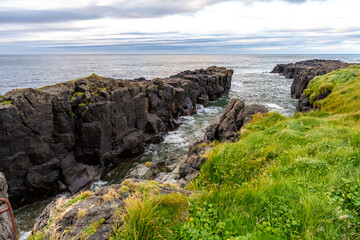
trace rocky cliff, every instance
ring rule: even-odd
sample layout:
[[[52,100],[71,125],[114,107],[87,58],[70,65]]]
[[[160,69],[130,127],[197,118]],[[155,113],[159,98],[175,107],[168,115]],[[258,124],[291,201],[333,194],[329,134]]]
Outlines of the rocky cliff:
[[[99,179],[120,162],[142,153],[146,144],[162,141],[165,132],[176,128],[181,123],[176,119],[180,116],[196,113],[196,104],[208,105],[208,101],[216,99],[229,91],[233,72],[224,68],[211,67],[205,70],[187,71],[167,78],[148,81],[142,79],[136,80],[120,80],[92,75],[88,77],[37,89],[21,89],[10,91],[0,98],[0,171],[6,173],[9,187],[9,198],[15,207],[46,198],[67,190],[73,193]]]
[[[8,210],[7,212],[0,214],[0,240],[11,240],[16,239],[15,236],[14,231],[12,227],[12,224]],[[8,188],[6,180],[4,174],[0,172],[0,198],[3,198],[8,199],[8,193],[7,195]],[[7,204],[0,202],[0,211],[7,208]]]
[[[349,67],[351,64],[335,60],[322,60],[316,59],[314,60],[310,60],[287,64],[279,64],[275,66],[271,73],[278,73],[288,78],[293,78],[294,80],[291,87],[291,96],[294,98],[299,99],[310,81],[316,76],[325,74],[340,68]]]

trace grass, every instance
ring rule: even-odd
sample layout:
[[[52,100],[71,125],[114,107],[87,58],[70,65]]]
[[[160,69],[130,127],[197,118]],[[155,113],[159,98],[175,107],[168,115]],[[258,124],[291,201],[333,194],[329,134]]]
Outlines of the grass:
[[[185,217],[183,214],[187,211],[187,196],[177,192],[169,194],[160,194],[156,189],[158,185],[152,182],[144,183],[133,183],[130,181],[125,181],[124,185],[133,189],[136,187],[137,189],[135,194],[125,200],[124,213],[119,218],[114,227],[114,233],[108,238],[111,240],[116,240],[125,239],[129,240],[164,239],[169,239],[173,235],[173,231],[177,224],[183,221]],[[118,224],[122,221],[122,225]]]
[[[192,189],[200,190],[204,193],[191,204],[188,221],[178,226],[176,239],[360,239],[360,133],[359,116],[360,100],[359,96],[360,82],[360,66],[351,66],[314,79],[305,92],[319,110],[307,113],[298,113],[291,117],[285,117],[278,113],[268,113],[263,116],[255,115],[251,123],[244,128],[238,142],[219,144],[208,154],[208,160],[202,168],[198,179],[191,184]],[[325,100],[315,101],[319,95],[327,90],[331,90],[331,94]]]
[[[359,100],[360,96],[360,66],[356,65],[350,67],[346,69],[340,69],[323,76],[319,76],[313,79],[310,83],[308,89],[304,90],[305,95],[310,96],[310,102],[314,104],[314,106],[325,111],[327,111],[338,114],[343,113],[358,113],[360,110]],[[329,89],[332,93],[326,98],[320,101],[316,101],[317,97],[324,92]]]
[[[49,239],[53,240],[58,239],[63,239],[64,235],[70,230],[68,229],[61,233],[58,232],[58,228],[57,223],[70,207],[74,205],[79,202],[86,200],[86,199],[91,196],[95,194],[90,191],[84,191],[68,199],[63,198],[58,200],[57,205],[55,211],[51,215],[46,226],[43,229],[39,229],[33,232],[26,240],[36,240]],[[81,218],[85,215],[86,211],[85,209],[80,209],[77,214],[77,218]]]

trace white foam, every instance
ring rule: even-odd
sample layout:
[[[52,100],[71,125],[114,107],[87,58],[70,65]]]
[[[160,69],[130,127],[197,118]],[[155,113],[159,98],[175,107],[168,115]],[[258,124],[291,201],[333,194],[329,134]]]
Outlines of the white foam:
[[[272,103],[266,103],[265,105],[272,109],[277,110],[283,110],[284,108],[276,104]]]

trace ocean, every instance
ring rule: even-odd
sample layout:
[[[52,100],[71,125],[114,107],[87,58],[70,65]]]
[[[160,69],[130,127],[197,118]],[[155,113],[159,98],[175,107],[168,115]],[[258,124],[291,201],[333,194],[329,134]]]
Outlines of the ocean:
[[[0,55],[0,94],[4,94],[12,89],[30,87],[34,88],[88,76],[94,73],[101,76],[122,79],[132,79],[142,77],[150,80],[159,77],[167,77],[182,71],[209,67],[215,65],[230,68],[234,70],[231,90],[229,94],[216,101],[210,103],[208,107],[198,109],[198,114],[181,118],[183,124],[175,131],[168,133],[163,143],[149,146],[143,155],[131,162],[121,165],[101,181],[93,184],[92,188],[108,184],[120,182],[128,170],[138,162],[165,160],[169,163],[177,161],[185,156],[189,145],[202,138],[206,127],[216,121],[232,98],[241,98],[248,104],[256,103],[265,105],[269,110],[279,112],[287,116],[294,114],[297,101],[290,97],[290,89],[292,81],[276,74],[269,73],[277,64],[294,62],[311,59],[333,59],[349,62],[360,63],[360,55]],[[15,214],[22,238],[29,234],[36,218],[49,201],[45,201],[17,210]]]

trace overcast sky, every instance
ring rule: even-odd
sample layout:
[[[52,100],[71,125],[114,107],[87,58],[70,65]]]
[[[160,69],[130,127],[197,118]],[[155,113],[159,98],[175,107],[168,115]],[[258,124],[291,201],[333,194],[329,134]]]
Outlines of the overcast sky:
[[[57,1],[41,0],[0,0],[0,54],[15,53],[153,53],[185,53],[227,54],[248,53],[360,53],[360,0],[76,0],[61,0]]]

